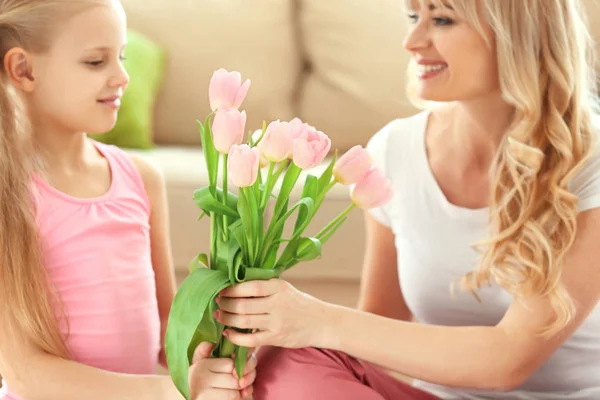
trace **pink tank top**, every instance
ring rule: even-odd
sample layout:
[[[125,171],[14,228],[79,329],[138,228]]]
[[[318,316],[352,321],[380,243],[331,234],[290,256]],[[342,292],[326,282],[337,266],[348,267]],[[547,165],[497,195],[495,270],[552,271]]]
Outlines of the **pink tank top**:
[[[151,261],[149,226],[150,206],[140,174],[135,165],[124,152],[116,147],[93,142],[100,153],[107,159],[111,172],[111,186],[103,196],[90,199],[74,198],[56,190],[40,177],[35,177],[35,187],[39,196],[38,221],[49,279],[56,288],[62,300],[69,326],[69,334],[66,343],[74,361],[109,371],[133,374],[154,374],[160,349],[160,324],[155,287],[155,278]],[[0,391],[0,399],[20,399],[5,386]],[[62,333],[67,335],[67,325],[62,318],[60,325]]]

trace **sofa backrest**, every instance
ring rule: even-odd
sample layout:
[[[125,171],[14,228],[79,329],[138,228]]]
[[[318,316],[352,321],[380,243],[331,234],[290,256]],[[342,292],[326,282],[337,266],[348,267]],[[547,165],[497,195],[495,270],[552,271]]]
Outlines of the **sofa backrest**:
[[[410,115],[416,111],[405,95],[407,52],[401,47],[408,20],[403,9],[404,0],[123,0],[131,27],[140,31],[161,44],[167,51],[167,70],[163,88],[156,105],[155,140],[159,144],[198,145],[200,141],[195,120],[209,114],[208,83],[214,70],[221,68],[240,71],[244,77],[252,79],[252,86],[243,107],[248,113],[248,130],[258,129],[264,120],[289,120],[296,115],[331,136],[334,147],[342,151],[356,144],[365,144],[369,137],[393,118]],[[595,36],[600,38],[600,6],[597,0],[583,0],[589,11]]]

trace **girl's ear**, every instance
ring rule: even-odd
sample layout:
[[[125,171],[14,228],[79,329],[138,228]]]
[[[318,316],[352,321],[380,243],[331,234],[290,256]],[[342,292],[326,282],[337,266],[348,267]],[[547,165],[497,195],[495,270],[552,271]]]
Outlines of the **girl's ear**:
[[[4,68],[8,75],[12,83],[15,87],[28,93],[33,91],[35,86],[35,81],[32,72],[32,56],[22,48],[16,47],[9,50],[4,57]]]

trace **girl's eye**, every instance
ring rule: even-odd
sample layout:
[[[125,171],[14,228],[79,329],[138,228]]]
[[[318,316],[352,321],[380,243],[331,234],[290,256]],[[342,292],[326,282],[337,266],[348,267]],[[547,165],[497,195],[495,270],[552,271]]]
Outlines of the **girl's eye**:
[[[454,22],[452,19],[448,18],[433,18],[435,25],[440,26],[448,26],[453,24]]]
[[[85,63],[92,66],[97,66],[101,65],[103,61],[99,60],[100,61],[89,61]]]
[[[417,23],[418,19],[418,15],[414,13],[410,14],[408,14],[408,16],[409,20],[413,23]]]
[[[120,58],[119,58],[121,62],[122,62],[128,59],[127,58],[126,56],[120,56]]]

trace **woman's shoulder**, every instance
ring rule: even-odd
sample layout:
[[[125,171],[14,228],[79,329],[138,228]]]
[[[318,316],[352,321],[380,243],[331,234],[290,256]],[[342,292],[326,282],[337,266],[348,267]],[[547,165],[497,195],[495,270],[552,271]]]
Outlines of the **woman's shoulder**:
[[[584,162],[577,173],[570,182],[570,191],[578,197],[579,203],[578,207],[579,211],[584,211],[593,208],[600,207],[600,117],[595,117],[593,126],[591,150],[589,156]]]
[[[411,141],[413,142],[424,132],[429,111],[422,111],[407,117],[397,118],[387,123],[369,139],[366,147],[375,162],[379,161],[384,162],[389,151],[395,154],[409,148]]]

